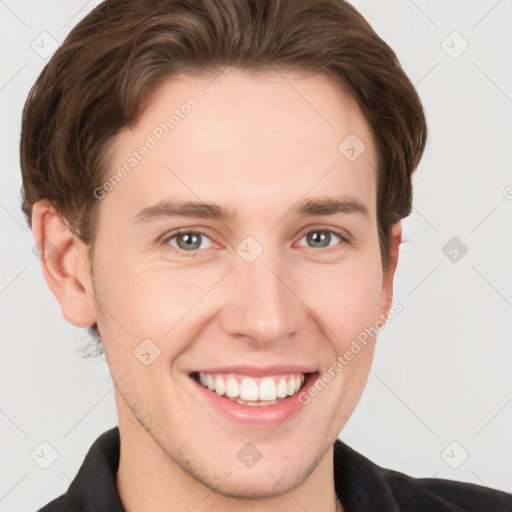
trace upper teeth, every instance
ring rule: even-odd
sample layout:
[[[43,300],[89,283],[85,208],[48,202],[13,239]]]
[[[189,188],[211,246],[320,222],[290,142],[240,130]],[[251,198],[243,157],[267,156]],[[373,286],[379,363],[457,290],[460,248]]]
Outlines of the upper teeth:
[[[219,395],[225,395],[234,398],[238,397],[243,400],[251,401],[264,400],[273,400],[293,395],[299,390],[305,379],[304,374],[290,374],[278,376],[266,377],[256,379],[251,377],[231,374],[205,374],[199,371],[199,380],[201,384]]]

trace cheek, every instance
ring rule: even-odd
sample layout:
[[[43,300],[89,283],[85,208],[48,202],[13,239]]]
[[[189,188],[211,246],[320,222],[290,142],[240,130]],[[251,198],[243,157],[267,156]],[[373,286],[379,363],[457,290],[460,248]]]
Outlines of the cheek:
[[[382,293],[382,274],[378,263],[372,266],[366,266],[362,264],[348,264],[332,265],[331,269],[301,278],[301,290],[298,294],[322,321],[326,336],[334,342],[338,353],[354,338],[367,327],[374,324],[379,315]]]
[[[194,314],[199,308],[196,307],[215,284],[219,277],[215,271],[197,268],[170,268],[163,261],[145,262],[126,259],[120,261],[114,266],[110,266],[113,270],[109,273],[107,262],[104,262],[101,295],[106,307],[112,315],[134,338],[134,344],[140,337],[160,340],[172,335],[174,327],[193,318]],[[214,300],[214,293],[208,300]],[[106,322],[112,323],[111,316]]]

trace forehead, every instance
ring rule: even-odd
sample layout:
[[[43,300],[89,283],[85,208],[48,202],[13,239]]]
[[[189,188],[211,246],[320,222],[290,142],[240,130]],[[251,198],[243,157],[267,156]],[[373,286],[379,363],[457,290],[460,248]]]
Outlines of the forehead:
[[[172,198],[180,200],[201,200],[226,204],[235,211],[246,209],[250,213],[274,215],[276,211],[268,209],[270,204],[284,205],[309,197],[339,194],[357,198],[365,204],[371,216],[375,216],[376,180],[376,154],[370,128],[356,104],[340,88],[324,75],[273,71],[251,72],[228,68],[219,74],[201,78],[181,75],[163,83],[149,96],[145,110],[135,126],[121,131],[112,145],[109,176],[124,166],[123,178],[107,196],[107,201],[120,208],[128,215],[145,206]]]

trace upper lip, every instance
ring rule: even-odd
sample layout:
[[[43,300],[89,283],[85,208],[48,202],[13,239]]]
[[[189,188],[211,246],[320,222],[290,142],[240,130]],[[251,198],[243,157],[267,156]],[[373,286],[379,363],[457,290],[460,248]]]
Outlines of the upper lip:
[[[204,368],[195,370],[195,372],[199,372],[209,374],[230,373],[250,376],[259,377],[270,375],[277,375],[285,373],[311,373],[317,370],[309,366],[297,365],[287,365],[282,364],[278,365],[275,365],[263,367],[259,367],[248,365],[240,365],[211,368]]]

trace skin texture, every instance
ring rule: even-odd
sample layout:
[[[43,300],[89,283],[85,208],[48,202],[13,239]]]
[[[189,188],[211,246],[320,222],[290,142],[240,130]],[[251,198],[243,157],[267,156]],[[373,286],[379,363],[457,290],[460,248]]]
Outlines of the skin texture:
[[[49,238],[58,251],[42,265],[45,278],[61,306],[63,316],[75,326],[86,327],[97,321],[115,390],[121,440],[121,456],[117,479],[120,495],[127,511],[223,510],[252,511],[336,510],[331,447],[355,408],[367,381],[374,351],[375,337],[297,416],[273,429],[242,427],[223,418],[199,394],[187,373],[195,369],[240,364],[259,366],[296,363],[315,367],[321,376],[348,348],[353,340],[391,307],[394,275],[401,238],[401,223],[394,225],[390,268],[383,272],[379,251],[376,210],[376,151],[369,127],[355,103],[325,76],[278,72],[255,73],[228,68],[215,78],[179,76],[157,87],[136,125],[119,133],[112,147],[110,169],[113,174],[157,127],[192,96],[199,102],[101,201],[99,227],[93,262],[93,281],[86,246],[71,233],[52,207],[40,201],[33,209],[34,238]],[[136,224],[133,219],[141,209],[167,199],[216,202],[235,212],[238,218],[222,220],[187,217],[165,217]],[[356,199],[367,207],[368,217],[357,213],[299,217],[290,211],[299,200],[342,196]],[[178,227],[203,232],[195,250],[179,251],[178,238],[165,241]],[[367,148],[355,161],[349,161],[337,148],[348,134],[356,134]],[[145,367],[133,353],[138,345],[149,337],[161,353],[151,365]],[[248,235],[254,238],[264,251],[253,263],[247,263],[235,250]],[[257,445],[263,456],[251,469],[244,466],[235,455],[247,441]],[[316,246],[305,234],[328,229],[343,230],[351,236],[348,244],[332,233],[324,248]]]

